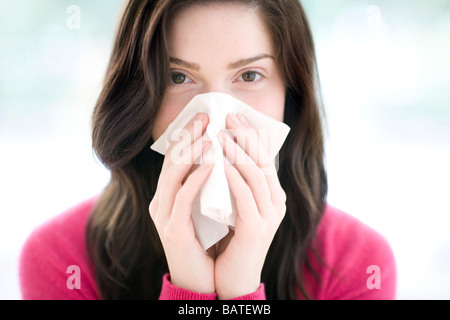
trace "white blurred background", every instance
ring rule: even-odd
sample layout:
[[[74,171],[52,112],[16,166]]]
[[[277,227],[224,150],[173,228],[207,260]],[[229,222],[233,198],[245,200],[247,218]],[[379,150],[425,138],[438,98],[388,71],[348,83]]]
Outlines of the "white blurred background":
[[[450,186],[450,0],[372,0],[303,0],[313,29],[328,123],[327,144],[327,164],[329,179],[329,202],[363,221],[385,236],[393,248],[398,268],[398,299],[450,299],[450,209],[448,205]],[[22,244],[33,228],[75,204],[98,193],[108,182],[109,174],[93,156],[90,134],[90,116],[101,86],[111,47],[122,0],[24,0],[18,1],[0,0],[0,299],[21,299],[18,281],[18,257]]]

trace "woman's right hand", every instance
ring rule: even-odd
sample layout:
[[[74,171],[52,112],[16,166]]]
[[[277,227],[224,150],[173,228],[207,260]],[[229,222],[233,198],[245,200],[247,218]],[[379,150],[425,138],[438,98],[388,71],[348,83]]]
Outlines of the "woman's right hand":
[[[204,133],[209,122],[207,114],[197,114],[186,126],[182,131],[182,139],[173,142],[166,153],[155,194],[149,206],[150,215],[154,222],[164,249],[169,269],[171,282],[174,285],[184,289],[200,293],[215,293],[214,274],[214,258],[205,253],[195,235],[191,214],[193,201],[213,168],[211,164],[203,163],[199,166],[195,164],[202,155],[210,146],[211,142]]]

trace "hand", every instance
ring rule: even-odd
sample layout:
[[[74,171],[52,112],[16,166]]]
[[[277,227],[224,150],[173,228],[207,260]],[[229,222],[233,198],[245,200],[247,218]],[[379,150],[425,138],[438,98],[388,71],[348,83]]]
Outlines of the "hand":
[[[208,124],[208,117],[204,114],[198,114],[184,128],[181,140],[173,142],[166,153],[155,195],[149,206],[149,210],[161,240],[168,264],[172,284],[185,289],[201,293],[215,293],[214,274],[214,259],[205,253],[195,236],[191,214],[193,201],[200,188],[211,172],[212,164],[203,163],[199,166],[193,164],[212,144],[204,133]],[[202,130],[198,130],[200,120]]]
[[[226,133],[221,134],[220,140],[223,146],[225,157],[232,163],[225,165],[225,171],[231,192],[236,200],[236,206],[238,213],[234,235],[229,236],[219,244],[219,252],[223,250],[217,257],[215,265],[215,284],[219,299],[228,299],[254,292],[259,288],[261,280],[261,273],[268,250],[275,234],[286,212],[286,195],[279,182],[274,162],[268,155],[266,147],[261,144],[256,131],[242,115],[228,115],[226,123],[227,129],[233,136],[233,140]]]

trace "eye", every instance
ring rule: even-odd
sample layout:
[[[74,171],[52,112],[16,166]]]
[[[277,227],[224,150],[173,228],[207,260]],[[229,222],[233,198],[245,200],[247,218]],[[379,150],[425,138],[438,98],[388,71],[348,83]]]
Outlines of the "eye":
[[[192,80],[186,75],[180,72],[174,72],[176,71],[172,72],[171,71],[169,78],[169,83],[172,84],[180,84],[192,82]]]
[[[253,71],[246,71],[248,72],[244,72],[238,79],[238,81],[250,82],[254,82],[260,80],[262,77],[262,75],[257,72]]]

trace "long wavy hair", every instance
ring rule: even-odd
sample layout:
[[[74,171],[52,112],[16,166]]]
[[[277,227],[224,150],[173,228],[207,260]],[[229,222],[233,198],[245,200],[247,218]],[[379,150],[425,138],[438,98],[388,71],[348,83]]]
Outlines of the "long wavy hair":
[[[211,0],[129,0],[125,7],[117,32],[102,91],[94,108],[92,128],[93,148],[98,158],[111,171],[111,180],[98,200],[90,216],[86,232],[86,245],[94,266],[98,288],[102,299],[157,299],[160,293],[163,273],[169,272],[165,256],[157,231],[149,215],[148,206],[154,196],[164,157],[149,148],[153,142],[152,132],[169,77],[168,28],[172,18],[182,9],[194,4],[205,4],[219,1]],[[287,197],[287,212],[274,238],[265,261],[262,276],[268,299],[297,299],[301,293],[308,298],[302,277],[302,268],[312,268],[307,254],[324,210],[327,190],[327,180],[324,165],[323,110],[319,93],[317,68],[313,38],[305,12],[298,0],[231,0],[256,8],[264,21],[273,40],[277,60],[287,88],[284,122],[292,128],[279,154],[279,179]]]

